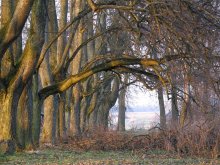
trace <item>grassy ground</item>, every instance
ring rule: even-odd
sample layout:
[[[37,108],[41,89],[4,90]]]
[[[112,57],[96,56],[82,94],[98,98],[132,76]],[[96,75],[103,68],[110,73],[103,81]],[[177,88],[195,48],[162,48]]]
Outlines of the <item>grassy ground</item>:
[[[212,165],[216,165],[220,164],[220,160],[213,160],[197,158],[196,159],[190,158],[180,158],[176,155],[170,154],[164,151],[150,151],[143,154],[133,153],[130,151],[86,151],[88,152],[82,151],[73,151],[75,150],[69,151],[60,149],[56,149],[42,149],[35,153],[31,152],[27,153],[17,153],[13,155],[4,156],[0,154],[0,164],[5,165],[24,164],[28,164],[32,165],[37,164],[65,164],[88,165],[124,165],[128,164],[133,165],[140,165],[144,164],[157,165],[183,165],[188,164],[203,165],[208,164]]]

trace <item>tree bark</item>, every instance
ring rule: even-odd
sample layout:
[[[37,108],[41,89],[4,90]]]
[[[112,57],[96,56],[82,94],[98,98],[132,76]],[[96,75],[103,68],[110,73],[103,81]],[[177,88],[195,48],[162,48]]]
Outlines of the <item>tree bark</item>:
[[[19,100],[17,115],[16,119],[16,145],[19,150],[23,150],[24,149],[28,150],[33,149],[32,141],[31,136],[32,138],[32,125],[33,107],[33,103],[31,86],[31,81],[30,81],[23,91],[21,96]]]
[[[70,126],[70,132],[69,136],[74,137],[72,136],[77,136],[81,134],[80,125],[80,103],[81,101],[80,88],[79,84],[77,84],[73,87],[72,94],[72,99],[73,97],[72,104]],[[76,34],[73,43],[74,43],[74,47],[71,49],[70,54],[77,49],[78,46],[82,43],[83,37],[83,29],[82,20],[76,32]],[[72,74],[76,74],[79,73],[81,65],[82,51],[83,50],[80,50],[75,57],[72,63]],[[73,14],[72,12],[73,16],[74,16],[78,15],[80,11],[81,11],[84,4],[84,1],[79,0],[75,0]]]
[[[66,125],[65,118],[66,120],[65,114],[66,110],[65,112],[65,106],[66,102],[65,102],[66,100],[65,95],[66,97],[65,93],[61,93],[63,94],[60,94],[59,98],[58,109],[58,115],[59,113],[58,120],[59,118],[58,122],[59,120],[58,125],[58,136],[61,141],[66,141],[67,139]]]
[[[120,91],[118,100],[119,106],[118,122],[118,131],[125,131],[125,120],[126,104],[126,94],[127,88],[126,84],[128,83],[128,75],[125,75],[124,82],[124,88],[123,86],[121,91]]]
[[[63,29],[66,26],[67,22],[68,5],[68,0],[60,0],[60,4],[61,8],[59,22],[59,30]],[[62,59],[62,55],[64,51],[66,43],[66,34],[68,33],[64,32],[58,39],[57,48],[57,61],[60,61]]]
[[[72,90],[72,96],[73,98],[71,102],[70,119],[70,124],[69,135],[70,137],[79,136],[81,134],[80,123],[80,100],[81,102],[80,93],[79,84],[76,84],[74,88]]]
[[[53,40],[54,36],[55,38],[58,32],[58,22],[55,3],[55,0],[48,0],[48,11],[47,9],[48,15],[48,42],[49,44],[51,40]],[[57,50],[58,52],[57,45],[57,41],[55,41],[51,46],[48,53],[49,53],[49,63],[51,71],[54,70],[54,69],[58,63],[57,58]]]
[[[175,126],[177,125],[175,124],[178,124],[179,113],[178,109],[177,96],[177,90],[175,85],[171,87],[171,97],[172,95],[171,102],[172,116],[172,125]]]
[[[3,79],[5,79],[9,74],[12,68],[13,66],[14,68],[13,50],[11,45],[5,53],[4,56],[0,62],[1,67],[0,73],[0,77]],[[3,27],[7,25],[7,23],[11,20],[13,12],[14,12],[13,10],[14,2],[11,0],[2,0],[1,9],[1,15],[2,13],[1,19],[1,23]]]
[[[45,16],[43,8],[44,8],[43,4],[41,0],[36,0],[32,11],[31,32],[29,37],[19,66],[14,75],[11,79],[8,86],[7,91],[1,88],[1,98],[0,100],[2,107],[0,115],[0,130],[2,130],[2,134],[0,134],[0,151],[7,152],[12,152],[14,151],[16,131],[16,113],[19,98],[24,88],[27,84],[33,74],[44,41]],[[25,1],[18,1],[22,4],[26,2],[26,6],[28,3]],[[22,9],[22,12],[27,9]],[[23,18],[20,18],[22,22]],[[17,6],[22,7],[18,4]],[[0,43],[0,47],[2,46]]]
[[[41,140],[39,140],[43,143],[54,144],[55,142],[56,136],[56,119],[57,115],[56,114],[58,109],[55,106],[55,98],[54,96],[50,96],[44,100],[43,109],[44,117],[44,121],[46,121],[47,122],[43,122],[43,126]],[[47,57],[43,62],[40,69],[39,70],[39,74],[41,78],[42,87],[44,87],[51,84],[52,80],[52,78],[49,69],[49,60],[48,55]]]
[[[38,94],[38,73],[36,73],[33,75],[32,82],[32,88],[31,86],[32,92],[33,105],[33,109],[32,124],[32,140],[33,148],[37,148],[39,145],[40,134],[41,128],[41,108],[43,104],[43,101],[39,99]]]
[[[33,4],[35,0],[21,0],[17,3],[16,8],[10,21],[3,26],[0,30],[0,60],[2,59],[4,55],[7,50],[11,45],[11,44],[15,39],[19,37],[21,33],[25,23],[28,17],[31,10]]]
[[[158,91],[158,97],[160,112],[160,127],[163,129],[167,128],[166,127],[166,116],[164,102],[163,92],[163,88],[161,87],[159,87],[157,93]]]
[[[182,108],[180,114],[180,126],[183,127],[189,110],[190,103],[190,99],[189,94],[190,96],[190,90],[188,70],[187,66],[185,66],[185,71],[188,72],[184,74],[184,90],[183,90],[184,92],[183,97],[184,95],[183,99],[184,99],[182,103]]]
[[[114,106],[117,100],[119,93],[119,79],[117,77],[113,79],[113,85],[111,89],[111,82],[107,84],[104,88],[104,93],[101,93],[103,98],[103,99],[100,106],[98,110],[98,114],[97,119],[98,125],[106,130],[108,127],[108,121],[109,113],[110,109]]]

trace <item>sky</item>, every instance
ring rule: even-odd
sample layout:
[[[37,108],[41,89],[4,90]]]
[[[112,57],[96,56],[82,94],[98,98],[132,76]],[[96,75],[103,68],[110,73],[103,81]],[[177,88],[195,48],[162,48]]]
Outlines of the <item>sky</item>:
[[[129,89],[130,93],[128,97],[127,96],[128,103],[127,101],[128,111],[139,112],[154,112],[159,114],[159,105],[157,91],[155,90],[152,91],[148,90],[142,90],[139,88],[134,86]],[[167,98],[167,96],[165,92],[164,93],[164,101],[166,112],[167,114],[170,110],[170,102]]]
[[[130,89],[131,93],[129,98],[128,96],[128,111],[135,111],[154,112],[159,112],[159,108],[157,96],[156,91],[145,91],[141,90],[138,88],[133,87]]]

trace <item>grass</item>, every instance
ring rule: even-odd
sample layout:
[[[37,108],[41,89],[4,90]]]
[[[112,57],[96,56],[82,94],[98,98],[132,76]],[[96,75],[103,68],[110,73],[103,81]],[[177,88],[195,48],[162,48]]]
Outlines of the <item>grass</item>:
[[[144,164],[157,165],[171,165],[169,164],[176,165],[174,164],[181,165],[189,164],[202,165],[207,165],[205,164],[215,165],[220,164],[220,160],[213,160],[198,158],[181,158],[176,155],[168,153],[165,151],[149,151],[143,154],[134,153],[130,151],[86,151],[88,152],[82,151],[73,151],[75,150],[70,151],[59,149],[43,149],[38,152],[34,153],[17,153],[13,155],[9,155],[5,156],[0,154],[0,164],[5,165],[24,164],[28,164],[32,165],[37,164],[65,164],[88,165],[117,165],[121,164],[140,165]]]

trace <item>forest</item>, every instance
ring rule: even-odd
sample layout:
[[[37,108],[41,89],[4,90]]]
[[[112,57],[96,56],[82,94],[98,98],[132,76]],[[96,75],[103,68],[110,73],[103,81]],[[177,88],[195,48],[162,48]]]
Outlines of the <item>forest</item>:
[[[73,141],[91,140],[98,139],[102,141],[102,148],[109,149],[135,149],[139,150],[149,148],[173,151],[181,154],[207,156],[220,158],[220,78],[220,0],[214,0],[61,0],[1,0],[0,7],[0,153],[7,154],[37,150],[41,146],[52,146],[62,144],[68,145]],[[126,95],[131,85],[136,85],[146,91],[156,91],[160,108],[159,125],[149,130],[147,134],[134,136],[125,129]],[[109,127],[109,112],[118,101],[118,123],[117,130],[112,132]],[[165,108],[164,97],[168,98],[170,105],[169,114]],[[111,143],[106,139],[112,138]]]

